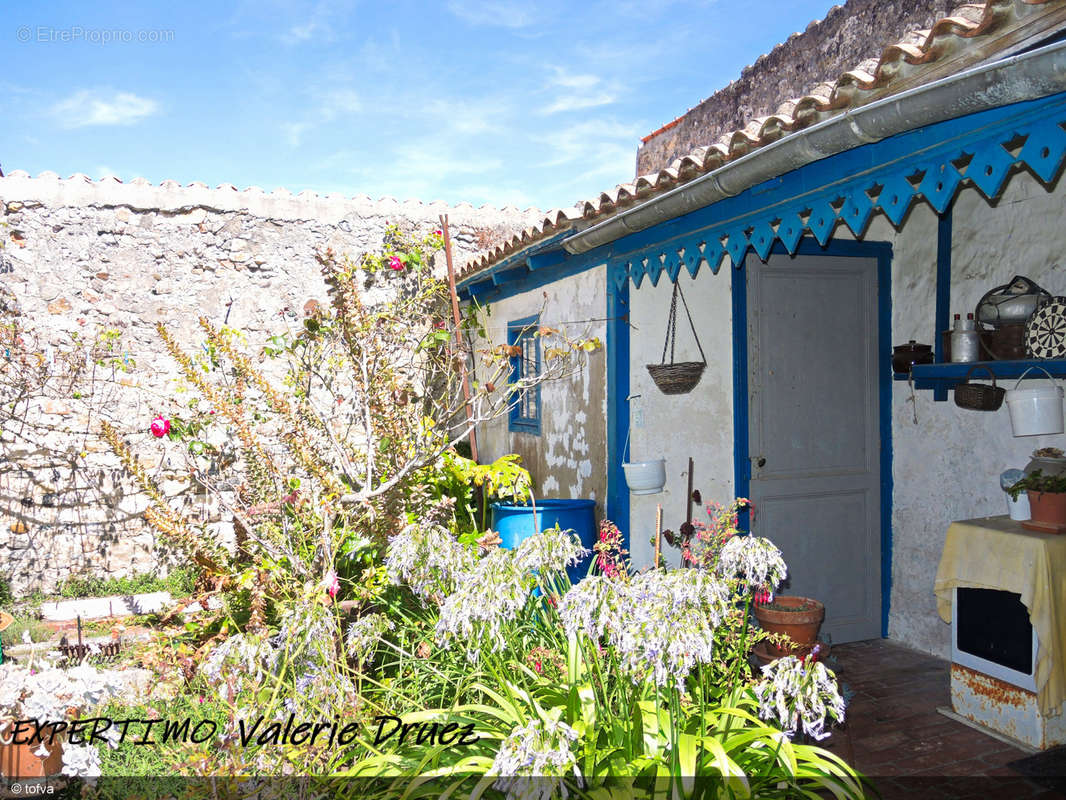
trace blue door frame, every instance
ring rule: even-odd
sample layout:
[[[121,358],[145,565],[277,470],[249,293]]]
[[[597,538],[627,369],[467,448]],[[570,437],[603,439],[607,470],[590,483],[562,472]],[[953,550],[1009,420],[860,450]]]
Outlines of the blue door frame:
[[[887,638],[890,606],[892,573],[892,446],[891,405],[892,401],[891,336],[891,270],[892,248],[888,242],[869,242],[845,240],[832,240],[824,247],[807,236],[797,245],[796,254],[875,258],[877,262],[878,304],[878,377],[881,493],[880,539],[881,543],[881,634]],[[750,490],[751,468],[749,447],[747,305],[746,278],[743,261],[741,266],[731,270],[734,406],[734,487],[737,496],[747,497]],[[771,250],[771,254],[787,254],[785,247],[779,243]],[[751,268],[758,268],[758,261]]]

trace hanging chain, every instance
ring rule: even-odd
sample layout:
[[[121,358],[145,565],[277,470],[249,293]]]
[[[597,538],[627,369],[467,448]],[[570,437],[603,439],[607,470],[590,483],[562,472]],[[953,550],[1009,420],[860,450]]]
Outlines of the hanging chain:
[[[698,349],[703,363],[708,363],[698,337],[690,311],[678,281],[674,281],[673,290],[668,320],[668,324],[662,357],[660,363],[664,365],[667,349],[669,349],[671,359],[670,364],[675,363],[676,330],[677,326],[676,322],[677,302],[679,295],[685,311]]]

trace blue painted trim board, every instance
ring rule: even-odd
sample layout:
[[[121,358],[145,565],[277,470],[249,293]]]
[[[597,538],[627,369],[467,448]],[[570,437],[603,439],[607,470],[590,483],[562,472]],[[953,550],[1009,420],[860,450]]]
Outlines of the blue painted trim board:
[[[937,260],[934,343],[934,350],[937,364],[945,362],[940,332],[951,328],[950,306],[951,286],[951,262],[953,202],[938,219]],[[947,388],[938,386],[934,390],[934,401],[947,401]]]
[[[624,457],[623,451],[630,420],[629,404],[626,399],[630,392],[630,378],[629,281],[615,279],[622,266],[608,264],[606,278],[606,301],[607,441],[607,496],[605,502],[605,516],[614,522],[622,533],[625,548],[631,551],[630,510],[630,496],[621,464]]]
[[[508,427],[509,432],[523,433],[537,436],[541,435],[542,401],[540,384],[531,389],[535,394],[536,418],[522,416],[521,404],[516,394],[509,412]],[[507,334],[508,345],[516,345],[522,339],[531,335],[535,335],[535,357],[534,372],[539,375],[541,367],[541,351],[540,338],[535,329],[539,326],[539,314],[508,321]],[[511,357],[511,383],[515,385],[522,377],[522,356]]]
[[[824,247],[808,236],[798,242],[795,254],[877,258],[878,328],[878,392],[880,411],[878,424],[881,448],[879,462],[880,471],[881,615],[881,635],[887,638],[891,599],[892,575],[892,512],[893,490],[892,461],[892,398],[891,335],[892,299],[891,270],[892,248],[890,243],[834,240]],[[748,402],[748,363],[746,273],[742,268],[731,270],[734,390],[734,473],[735,491],[740,496],[746,496],[750,490],[751,467],[750,462]],[[770,253],[786,255],[787,249],[777,242]]]

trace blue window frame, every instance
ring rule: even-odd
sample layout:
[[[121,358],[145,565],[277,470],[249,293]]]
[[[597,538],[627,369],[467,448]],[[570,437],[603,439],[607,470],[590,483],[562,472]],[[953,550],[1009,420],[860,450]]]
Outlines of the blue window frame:
[[[539,329],[539,316],[533,316],[508,322],[508,345],[518,348],[517,354],[511,357],[511,384],[517,384],[524,379],[528,380],[540,375],[541,361],[540,338],[537,334]],[[534,387],[516,390],[509,416],[509,430],[539,435],[541,426],[541,400],[540,385]]]

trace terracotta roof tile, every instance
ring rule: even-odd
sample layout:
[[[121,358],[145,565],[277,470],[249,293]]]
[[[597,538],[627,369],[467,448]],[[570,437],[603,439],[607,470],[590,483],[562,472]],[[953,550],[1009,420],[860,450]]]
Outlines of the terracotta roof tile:
[[[817,84],[805,96],[783,100],[772,115],[751,119],[742,129],[707,137],[714,143],[699,147],[658,172],[638,176],[634,181],[601,193],[596,199],[578,202],[572,209],[552,212],[540,224],[530,227],[507,243],[470,261],[461,272],[462,279],[489,267],[533,243],[572,228],[600,221],[621,209],[693,179],[772,142],[848,109],[857,107],[902,90],[959,71],[992,57],[1007,45],[980,38],[1025,27],[1042,6],[1049,11],[1066,9],[1065,0],[991,0],[985,3],[960,5],[951,15],[937,20],[930,29],[911,31],[898,42],[885,47],[879,57],[866,59],[834,81]],[[678,124],[682,116],[649,135],[645,140]]]

